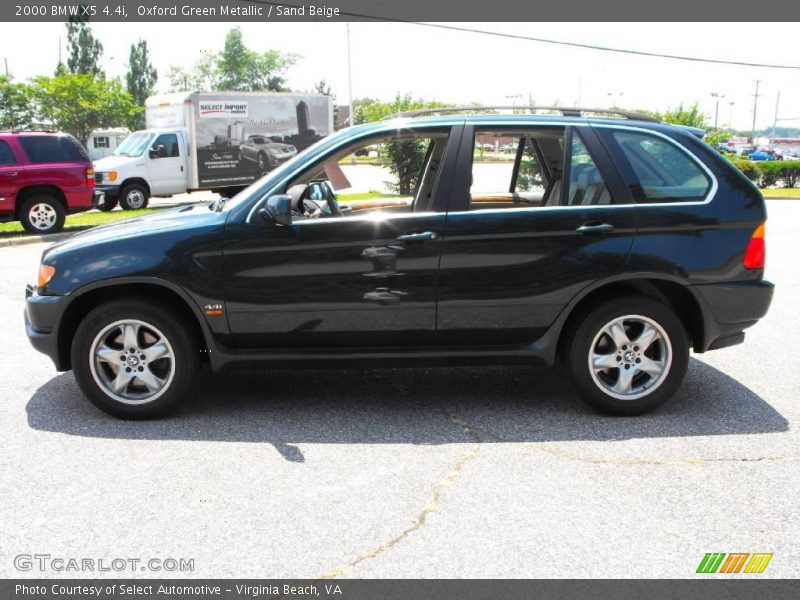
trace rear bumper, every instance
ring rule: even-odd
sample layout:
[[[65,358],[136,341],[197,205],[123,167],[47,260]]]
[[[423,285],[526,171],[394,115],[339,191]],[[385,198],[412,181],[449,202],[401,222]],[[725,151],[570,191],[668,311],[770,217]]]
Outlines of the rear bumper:
[[[27,335],[33,347],[38,351],[48,356],[53,362],[57,370],[62,371],[69,370],[67,366],[60,355],[58,344],[58,329],[59,319],[66,303],[66,298],[62,296],[43,296],[38,294],[34,286],[28,285],[25,292],[26,296],[26,305],[24,313],[24,321]]]
[[[702,352],[726,347],[744,342],[744,330],[753,325],[766,314],[770,306],[774,291],[774,285],[769,281],[759,281],[712,284],[691,286],[700,303],[703,314],[703,339],[695,344],[695,351]]]

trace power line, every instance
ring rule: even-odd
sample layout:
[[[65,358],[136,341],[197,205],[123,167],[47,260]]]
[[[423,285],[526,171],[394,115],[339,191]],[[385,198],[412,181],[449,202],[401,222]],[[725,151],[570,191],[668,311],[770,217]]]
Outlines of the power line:
[[[460,27],[435,23],[410,21],[394,18],[381,17],[362,13],[339,11],[341,16],[378,21],[397,23],[454,31],[548,44],[647,57],[713,64],[789,70],[800,70],[800,65],[770,64],[696,57],[643,51],[611,47],[558,40],[465,27]],[[300,6],[289,2],[279,2],[271,0],[243,0],[244,2],[269,6]]]
[[[727,65],[779,69],[800,70],[800,65],[788,65],[757,63],[685,56],[617,48],[543,38],[478,29],[445,25],[437,23],[407,22],[410,24],[427,27],[477,34],[549,44],[581,48],[586,49],[658,58]]]

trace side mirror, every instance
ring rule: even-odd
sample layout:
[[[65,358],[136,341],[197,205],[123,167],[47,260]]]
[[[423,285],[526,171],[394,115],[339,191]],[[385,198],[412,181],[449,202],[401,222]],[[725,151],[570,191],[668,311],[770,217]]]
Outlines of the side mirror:
[[[166,157],[166,149],[164,145],[160,144],[151,148],[149,154],[150,158],[159,158]]]
[[[291,208],[291,198],[289,195],[279,194],[270,197],[267,201],[265,208],[259,212],[264,219],[272,222],[277,225],[286,226],[291,225],[292,221]]]

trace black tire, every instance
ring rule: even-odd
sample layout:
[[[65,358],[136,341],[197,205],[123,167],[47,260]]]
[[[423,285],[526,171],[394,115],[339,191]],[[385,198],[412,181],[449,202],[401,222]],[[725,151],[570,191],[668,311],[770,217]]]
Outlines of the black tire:
[[[161,417],[178,407],[185,399],[198,374],[200,365],[200,350],[196,341],[190,334],[192,327],[183,316],[172,311],[156,307],[142,299],[126,299],[104,303],[92,310],[79,325],[71,347],[72,368],[80,388],[89,401],[108,414],[125,419],[145,419]],[[148,350],[156,346],[148,341],[157,338],[151,332],[163,335],[170,348],[172,358],[152,359],[151,363],[156,366],[151,369],[144,360],[132,367],[129,382],[119,394],[127,398],[127,402],[114,397],[109,381],[124,368],[115,364],[118,370],[114,372],[111,362],[99,362],[94,359],[93,348],[96,338],[102,334],[109,337],[99,337],[115,352],[120,352],[120,363],[129,366],[131,354],[143,357]],[[139,330],[136,352],[130,354],[127,347],[115,348],[122,345],[124,328],[115,324],[125,320],[144,323]],[[151,391],[142,380],[137,379],[136,371],[141,371],[146,367],[167,382],[157,391]],[[134,397],[137,393],[154,395],[152,400]],[[115,327],[120,329],[120,337],[115,338]],[[108,382],[109,388],[104,387],[104,381]],[[110,328],[110,333],[102,333]]]
[[[118,205],[118,201],[115,197],[113,200],[106,198],[103,204],[96,206],[97,209],[103,212],[108,212],[114,209]]]
[[[148,190],[144,185],[137,183],[128,183],[121,190],[118,199],[120,205],[123,210],[136,210],[146,208],[149,202],[150,195]]]
[[[20,208],[20,220],[25,230],[31,233],[40,234],[47,234],[59,232],[63,229],[66,213],[64,206],[58,198],[48,194],[37,194],[25,199]]]
[[[573,382],[584,401],[595,409],[607,414],[621,416],[639,415],[658,408],[675,394],[683,380],[688,366],[689,352],[689,339],[682,322],[669,307],[658,301],[640,296],[627,296],[605,302],[584,313],[567,332],[565,357]],[[626,333],[622,340],[634,339],[630,344],[615,344],[610,335],[600,333],[606,325],[623,317],[635,317],[620,323]],[[637,332],[642,333],[649,321],[661,328],[657,338],[644,349],[636,345]],[[596,373],[589,365],[590,357],[595,351],[621,367],[604,369]],[[610,388],[622,383],[621,373],[623,367],[631,373],[630,398],[621,398],[612,394],[626,394]],[[663,366],[661,374],[655,376],[640,370],[642,361],[648,358],[656,358],[656,364]]]
[[[257,164],[260,174],[264,175],[270,171],[269,161],[267,155],[263,152],[259,152],[257,156]]]

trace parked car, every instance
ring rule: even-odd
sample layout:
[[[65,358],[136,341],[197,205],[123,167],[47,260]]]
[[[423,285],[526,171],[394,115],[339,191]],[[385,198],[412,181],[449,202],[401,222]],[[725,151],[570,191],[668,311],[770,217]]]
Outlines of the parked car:
[[[260,172],[265,173],[290,159],[297,154],[297,150],[293,145],[285,144],[275,141],[268,137],[263,135],[250,135],[239,148],[239,154],[240,160],[248,160],[257,163]]]
[[[53,233],[62,230],[66,215],[92,209],[94,196],[94,171],[86,149],[71,135],[48,132],[0,132],[0,221],[19,220],[27,232],[42,234]]]
[[[782,156],[779,154],[771,150],[759,150],[749,153],[748,158],[752,161],[775,161],[782,160]]]
[[[699,353],[744,342],[745,331],[767,313],[774,289],[764,278],[766,209],[761,193],[738,170],[700,139],[701,131],[660,123],[649,117],[625,112],[621,118],[587,118],[571,107],[565,115],[461,115],[437,108],[441,117],[415,111],[390,120],[348,128],[322,140],[230,200],[178,208],[78,234],[44,251],[37,284],[28,286],[25,323],[32,346],[51,357],[58,371],[72,370],[84,395],[100,409],[122,418],[163,416],[186,397],[204,361],[215,373],[233,367],[353,367],[496,363],[566,365],[581,396],[598,411],[629,416],[657,408],[677,392],[687,370],[690,348]],[[392,196],[363,204],[339,202],[330,182],[343,181],[338,161],[359,148],[391,141],[413,141],[423,152],[412,198]],[[520,163],[501,179],[494,164],[472,159],[476,136],[512,136]],[[265,377],[265,393],[280,383]]]

